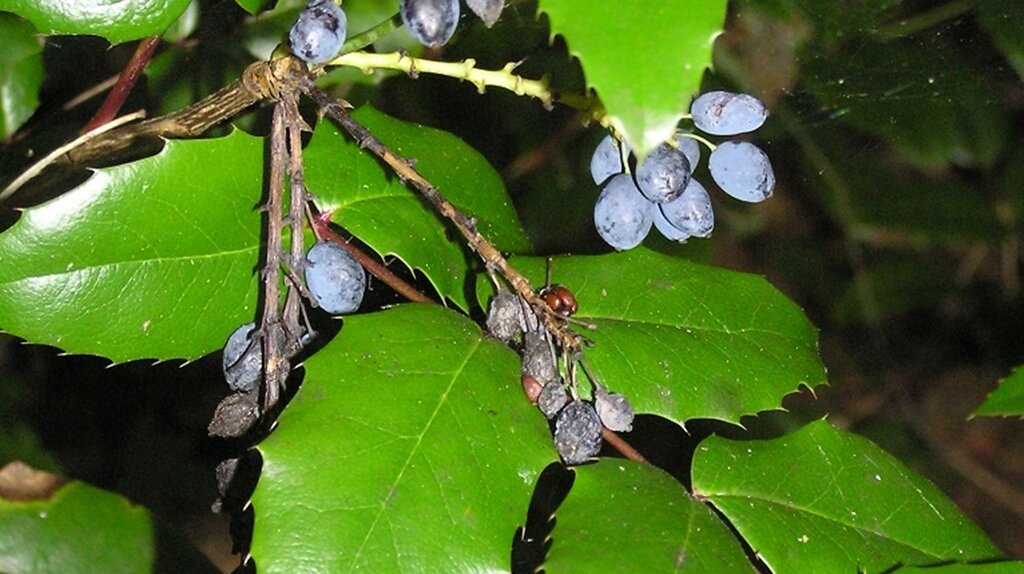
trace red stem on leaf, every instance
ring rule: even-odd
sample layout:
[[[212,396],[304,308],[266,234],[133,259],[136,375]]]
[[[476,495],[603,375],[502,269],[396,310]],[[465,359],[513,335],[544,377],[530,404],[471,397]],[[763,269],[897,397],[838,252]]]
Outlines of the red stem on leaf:
[[[142,72],[150,61],[160,43],[160,38],[155,36],[142,39],[131,58],[122,71],[117,81],[98,110],[86,126],[82,129],[82,133],[88,132],[108,122],[115,117],[123,105]]]

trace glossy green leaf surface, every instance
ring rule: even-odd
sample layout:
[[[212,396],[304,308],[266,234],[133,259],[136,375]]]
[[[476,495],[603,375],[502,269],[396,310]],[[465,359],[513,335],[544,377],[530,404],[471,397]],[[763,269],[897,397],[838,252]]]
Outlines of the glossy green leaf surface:
[[[1002,562],[978,564],[955,564],[933,567],[906,567],[895,570],[895,574],[1024,574],[1024,562]]]
[[[544,566],[548,574],[605,572],[750,573],[752,567],[736,539],[721,520],[705,505],[689,496],[681,484],[658,468],[625,460],[606,459],[599,463],[577,467],[573,488],[556,513],[556,525],[552,534],[553,542]]]
[[[980,407],[975,411],[975,415],[996,416],[1011,416],[1024,417],[1024,368],[1018,367],[1012,374],[1001,382],[996,390],[991,393]]]
[[[30,23],[9,13],[0,13],[0,36],[4,39],[0,48],[0,139],[9,138],[33,114],[39,103],[38,94],[43,78],[42,44],[36,37],[36,31]]]
[[[261,218],[255,207],[262,195],[262,141],[238,131],[221,139],[169,142],[158,155],[125,165],[99,170],[79,187],[49,202],[25,211],[18,222],[0,236],[0,328],[30,342],[51,345],[72,353],[101,355],[118,362],[144,358],[195,358],[219,348],[234,328],[255,318]]]
[[[693,462],[693,486],[695,495],[705,498],[718,508],[774,572],[850,573],[862,568],[870,572],[880,572],[897,565],[927,565],[951,560],[966,561],[1000,557],[999,551],[933,484],[909,470],[906,466],[866,439],[837,430],[825,421],[814,422],[793,433],[774,440],[738,442],[712,436],[699,446]]]
[[[114,44],[160,34],[177,19],[187,6],[190,0],[76,0],[71,2],[64,0],[0,0],[0,11],[14,12],[32,22],[41,33],[48,35],[93,35],[102,36]]]
[[[438,291],[462,308],[467,308],[466,285],[468,280],[467,253],[462,237],[413,191],[406,187],[385,167],[327,120],[317,126],[312,141],[305,151],[307,184],[321,210],[333,211],[332,220],[365,242],[383,256],[396,255],[410,267],[422,270]],[[456,137],[445,132],[396,120],[366,105],[352,115],[396,153],[416,161],[416,168],[450,201],[468,216],[475,218],[478,230],[502,250],[509,252],[529,251],[529,244],[499,176],[485,159]]]
[[[669,138],[682,114],[689,113],[690,99],[699,89],[704,70],[711,64],[712,42],[721,31],[726,15],[726,0],[676,0],[669,2],[646,2],[642,0],[625,0],[614,2],[595,2],[584,0],[540,0],[539,9],[549,15],[552,33],[563,35],[571,54],[580,59],[589,88],[594,88],[610,115],[613,123],[626,137],[640,157]]]
[[[471,321],[438,305],[408,304],[377,313],[347,317],[339,336],[305,363],[306,375],[301,389],[281,416],[276,430],[257,447],[263,458],[262,474],[252,499],[256,517],[251,551],[261,573],[294,572],[495,572],[508,570],[511,539],[526,510],[537,475],[556,457],[544,419],[522,395],[517,354],[487,336]]]
[[[600,256],[553,258],[552,281],[563,284],[575,293],[579,306],[578,319],[596,325],[596,331],[580,331],[595,343],[584,351],[590,367],[604,385],[627,396],[637,412],[658,414],[681,423],[693,418],[708,418],[738,422],[741,416],[779,407],[783,396],[803,385],[813,387],[825,382],[825,373],[817,352],[817,332],[798,307],[761,277],[694,263],[639,248],[627,252]],[[510,261],[538,287],[544,284],[545,258],[514,258]],[[493,289],[484,277],[478,285],[482,305],[486,305]]]
[[[154,556],[154,534],[149,514],[145,509],[132,505],[122,497],[78,482],[73,482],[64,486],[49,499],[25,502],[13,502],[0,499],[0,572],[21,574],[80,573],[138,574],[152,571]]]

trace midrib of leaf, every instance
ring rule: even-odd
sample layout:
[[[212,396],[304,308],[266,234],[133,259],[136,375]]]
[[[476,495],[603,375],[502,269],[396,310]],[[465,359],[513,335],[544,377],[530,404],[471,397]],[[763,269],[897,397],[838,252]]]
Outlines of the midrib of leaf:
[[[191,255],[184,255],[169,257],[159,257],[143,259],[128,259],[121,261],[116,261],[92,264],[76,268],[69,271],[36,275],[27,275],[3,281],[0,281],[0,286],[15,285],[23,281],[34,280],[40,280],[58,277],[69,277],[95,270],[104,270],[111,267],[119,271],[118,267],[136,265],[140,266],[155,264],[194,260],[211,260],[224,257],[228,257],[248,253],[259,252],[259,245],[241,249],[221,251],[214,253]]]
[[[642,319],[630,319],[622,317],[612,317],[579,313],[574,317],[582,320],[586,319],[645,326],[662,327],[677,329],[686,329],[692,331],[714,333],[729,335],[761,334],[774,336],[794,341],[800,341],[800,338],[774,331],[752,327],[744,327],[731,330],[724,326],[720,329],[704,326],[698,326],[682,323],[675,324]]]
[[[462,363],[453,371],[451,379],[444,391],[439,397],[437,404],[426,422],[422,431],[418,436],[400,470],[388,489],[388,493],[378,506],[378,510],[364,538],[354,556],[349,568],[350,572],[355,571],[364,549],[371,538],[379,521],[387,508],[388,502],[401,481],[413,458],[417,454],[425,436],[430,430],[441,408],[445,403],[450,393],[473,356],[481,346],[483,340],[479,337],[465,357]]]
[[[913,551],[938,559],[950,558],[941,554],[937,554],[915,546],[911,542],[907,542],[887,533],[876,531],[864,526],[855,525],[807,508],[801,507],[786,501],[763,497],[734,494],[708,495],[711,500],[727,498],[749,503],[750,501],[761,502],[781,507],[819,518],[829,522],[847,527],[857,532],[872,535],[878,538],[895,543]],[[893,513],[899,510],[898,507]]]

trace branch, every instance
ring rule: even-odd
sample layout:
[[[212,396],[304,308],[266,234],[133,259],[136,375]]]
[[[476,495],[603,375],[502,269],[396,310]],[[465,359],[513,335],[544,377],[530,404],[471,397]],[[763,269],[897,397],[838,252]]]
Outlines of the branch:
[[[626,458],[641,463],[648,463],[647,459],[643,456],[616,433],[606,427],[602,426],[602,439],[613,447]]]
[[[149,148],[161,138],[185,138],[199,136],[211,128],[239,114],[255,103],[266,100],[277,100],[281,94],[294,89],[294,84],[309,73],[304,63],[293,57],[286,57],[269,62],[255,62],[246,69],[241,78],[208,96],[178,111],[112,131],[106,137],[93,140],[68,152],[61,162],[85,167],[102,158],[106,161],[126,153],[138,153],[138,147]]]
[[[570,93],[563,93],[552,90],[546,77],[539,80],[528,79],[513,73],[518,64],[510,63],[500,70],[487,70],[476,68],[476,60],[470,59],[460,62],[443,62],[412,57],[400,52],[381,54],[362,52],[351,52],[338,57],[326,64],[330,66],[351,66],[370,74],[376,69],[389,69],[403,71],[413,77],[422,73],[451,77],[472,83],[482,95],[488,87],[499,87],[519,95],[539,99],[547,109],[558,103],[581,110],[605,127],[611,130],[610,119],[599,100]]]
[[[499,272],[516,292],[528,302],[549,331],[558,338],[561,346],[567,353],[580,350],[580,338],[538,295],[527,279],[508,263],[500,251],[484,238],[476,228],[475,223],[440,194],[437,189],[414,168],[411,161],[395,154],[348,114],[342,102],[334,99],[309,81],[301,87],[317,104],[322,111],[334,119],[354,138],[361,148],[367,149],[388,165],[402,181],[426,198],[442,216],[451,221],[464,237],[469,247],[481,257],[488,267]]]

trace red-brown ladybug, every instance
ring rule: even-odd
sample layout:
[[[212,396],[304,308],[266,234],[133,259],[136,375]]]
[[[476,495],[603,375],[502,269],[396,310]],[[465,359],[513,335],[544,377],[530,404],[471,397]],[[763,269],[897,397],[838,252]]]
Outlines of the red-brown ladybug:
[[[543,288],[539,293],[540,298],[558,315],[568,318],[577,312],[578,308],[576,299],[572,292],[564,286],[559,284],[554,284]]]

